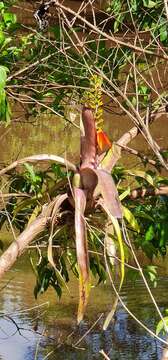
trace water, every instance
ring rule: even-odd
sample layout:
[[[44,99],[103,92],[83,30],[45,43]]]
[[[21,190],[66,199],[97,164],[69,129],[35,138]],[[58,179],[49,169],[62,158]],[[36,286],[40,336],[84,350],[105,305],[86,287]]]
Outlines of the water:
[[[76,316],[78,296],[78,287],[77,280],[72,278],[70,284],[70,297],[65,290],[60,302],[52,289],[35,301],[33,294],[33,287],[35,283],[35,277],[32,271],[28,258],[24,256],[19,261],[13,270],[8,273],[1,283],[0,314],[0,359],[5,360],[32,360],[36,359],[41,360],[47,358],[54,360],[79,360],[101,359],[104,357],[99,353],[103,349],[110,359],[116,360],[121,359],[126,360],[156,360],[161,358],[162,348],[162,344],[152,337],[137,324],[119,304],[115,317],[107,330],[103,332],[102,328],[103,322],[110,309],[114,299],[112,290],[109,284],[99,286],[92,289],[89,304],[84,322],[78,327],[76,324]],[[156,326],[159,318],[153,306],[142,281],[138,280],[134,285],[130,281],[124,286],[121,293],[122,299],[131,311],[146,325],[155,332]],[[168,281],[167,277],[161,277],[158,283],[158,287],[152,291],[163,313],[168,306],[167,293]]]

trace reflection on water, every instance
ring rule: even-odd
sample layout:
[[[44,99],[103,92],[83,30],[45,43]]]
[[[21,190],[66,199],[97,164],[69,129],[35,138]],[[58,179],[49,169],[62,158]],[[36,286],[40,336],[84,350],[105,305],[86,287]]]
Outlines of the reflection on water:
[[[113,301],[111,288],[107,285],[94,288],[93,287],[85,321],[78,327],[76,325],[76,315],[78,291],[77,283],[76,279],[72,279],[70,287],[71,297],[65,291],[61,300],[58,300],[53,290],[50,290],[35,302],[33,295],[33,288],[35,279],[27,259],[23,258],[20,262],[16,269],[10,272],[7,277],[1,284],[0,313],[0,359],[5,360],[32,360],[36,359],[41,360],[47,358],[54,360],[79,360],[101,359],[104,357],[99,353],[102,348],[106,354],[107,353],[110,359],[145,360],[149,359],[154,360],[160,359],[162,350],[162,345],[149,335],[127,314],[123,308],[119,305],[115,317],[107,330],[103,332],[102,327],[105,316],[108,312]],[[123,287],[122,294],[122,298],[130,310],[151,329],[155,331],[156,325],[158,321],[158,317],[141,281],[137,281],[135,285],[129,282]],[[167,292],[168,279],[161,278],[157,289],[153,291],[155,297],[159,304],[162,311],[168,307]],[[95,322],[95,326],[88,331],[88,330]]]

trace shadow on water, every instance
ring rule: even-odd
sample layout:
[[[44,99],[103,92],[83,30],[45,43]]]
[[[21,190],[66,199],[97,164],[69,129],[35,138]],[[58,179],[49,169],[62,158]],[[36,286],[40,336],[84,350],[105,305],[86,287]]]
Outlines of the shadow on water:
[[[76,279],[73,278],[70,283],[70,297],[65,290],[60,302],[52,289],[35,301],[33,294],[33,287],[35,282],[35,278],[30,267],[27,258],[23,258],[14,270],[10,272],[1,284],[0,313],[0,359],[5,360],[32,360],[36,359],[41,360],[48,358],[52,360],[79,360],[101,359],[104,357],[100,353],[101,348],[113,360],[123,359],[132,360],[155,360],[160,359],[162,350],[162,345],[148,334],[127,314],[123,308],[119,305],[115,317],[107,330],[103,332],[102,327],[105,316],[108,312],[113,301],[113,297],[110,285],[104,285],[93,288],[85,320],[79,327],[76,324],[76,313],[78,297],[78,285]],[[156,325],[159,319],[142,282],[138,281],[133,285],[130,281],[123,287],[121,295],[123,300],[130,310],[143,322],[151,329],[155,331]],[[159,304],[162,311],[168,307],[167,292],[168,280],[165,278],[160,278],[157,289],[153,290],[154,295]]]

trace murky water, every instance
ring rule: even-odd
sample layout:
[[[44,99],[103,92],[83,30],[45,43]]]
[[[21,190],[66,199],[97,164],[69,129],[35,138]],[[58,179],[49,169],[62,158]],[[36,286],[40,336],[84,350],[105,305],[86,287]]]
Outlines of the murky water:
[[[142,329],[127,313],[119,304],[114,320],[106,331],[102,330],[103,321],[110,308],[113,301],[113,295],[110,285],[103,285],[92,289],[90,300],[85,320],[78,328],[76,324],[76,315],[78,295],[78,285],[76,279],[72,279],[70,283],[70,297],[65,290],[60,302],[53,291],[50,290],[36,301],[33,296],[33,287],[35,283],[35,279],[29,261],[27,257],[23,257],[18,263],[15,268],[9,272],[1,284],[0,313],[0,359],[5,360],[32,360],[36,359],[40,360],[44,359],[59,360],[79,360],[101,359],[104,357],[99,353],[103,349],[110,359],[149,360],[147,359],[155,360],[160,359],[162,350],[162,345]],[[137,281],[134,285],[130,281],[123,287],[121,295],[124,302],[133,313],[154,332],[159,318],[141,281]],[[160,278],[158,286],[153,292],[157,300],[162,311],[168,307],[167,291],[168,283],[168,278]]]

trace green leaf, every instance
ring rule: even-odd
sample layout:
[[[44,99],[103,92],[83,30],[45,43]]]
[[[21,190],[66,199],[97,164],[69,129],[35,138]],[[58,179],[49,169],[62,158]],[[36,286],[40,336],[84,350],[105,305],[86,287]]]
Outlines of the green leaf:
[[[148,8],[154,8],[156,6],[156,2],[155,2],[151,0],[143,0],[143,5]]]
[[[36,182],[36,175],[34,170],[33,165],[31,165],[27,163],[24,164],[24,165],[28,172],[31,180],[32,182]]]
[[[0,31],[0,46],[4,43],[5,39],[5,36],[3,31]]]
[[[152,225],[150,225],[145,235],[145,241],[147,241],[147,242],[152,240],[154,238],[155,234],[154,226]]]
[[[124,192],[123,190],[123,193],[119,195],[119,197],[120,201],[121,201],[126,198],[126,197],[130,195],[131,190],[129,186]]]
[[[160,30],[160,39],[162,42],[166,40],[167,40],[168,35],[167,30],[167,25],[165,25],[161,27]]]
[[[137,231],[138,233],[140,232],[140,228],[138,223],[132,212],[130,210],[124,206],[122,206],[123,212],[123,214],[127,221],[129,223],[133,230]]]
[[[144,269],[148,276],[150,280],[153,284],[154,287],[158,286],[157,285],[157,266],[152,265],[148,265],[144,268],[146,269]]]
[[[4,88],[6,84],[7,77],[7,73],[9,70],[7,67],[0,65],[0,90]]]
[[[162,320],[161,319],[157,325],[156,330],[156,335],[159,335],[160,332],[166,333],[168,330],[168,316],[166,316],[165,318],[164,316],[164,321]],[[166,325],[166,330],[165,328]]]
[[[140,170],[125,170],[125,173],[130,175],[133,176],[139,177],[145,179],[150,185],[154,186],[154,182],[152,176],[147,173],[147,172]]]
[[[136,211],[136,216],[140,218],[148,220],[152,222],[155,220],[151,217],[153,216],[151,216],[144,211],[142,210],[138,211],[140,210]]]
[[[2,0],[0,3],[0,11],[4,9],[5,7],[4,2]]]
[[[4,89],[0,87],[0,121],[6,122],[6,126],[9,125],[11,117],[11,112],[7,97],[6,98],[6,93]],[[2,81],[2,86],[3,84],[3,79],[1,79]]]
[[[12,13],[8,12],[4,12],[6,13],[3,13],[3,19],[6,25],[10,26],[11,24],[15,24],[16,22],[16,15]]]

